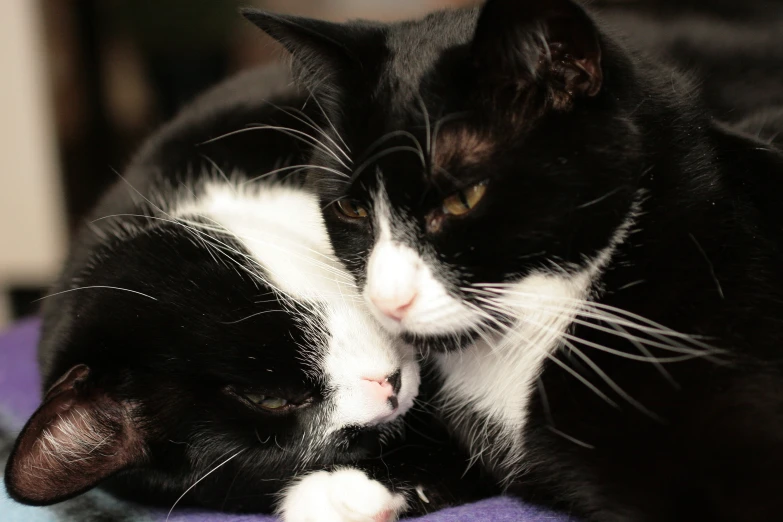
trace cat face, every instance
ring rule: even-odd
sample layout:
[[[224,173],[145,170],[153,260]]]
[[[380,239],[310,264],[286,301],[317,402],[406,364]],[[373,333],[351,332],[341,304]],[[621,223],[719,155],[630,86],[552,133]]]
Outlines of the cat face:
[[[326,207],[325,217],[337,254],[353,272],[376,319],[390,332],[400,333],[423,349],[450,350],[505,328],[516,317],[537,306],[542,295],[558,306],[585,296],[611,249],[629,233],[637,194],[636,183],[643,169],[638,134],[624,107],[630,79],[615,73],[616,59],[582,8],[566,0],[538,2],[491,0],[481,10],[439,12],[420,21],[378,26],[351,25],[341,32],[334,24],[313,25],[308,37],[299,35],[298,25],[256,14],[250,18],[287,45],[300,69],[300,81],[346,106],[333,114],[334,144],[353,160],[348,168],[332,159],[338,154],[316,153],[314,177]],[[326,81],[314,82],[307,56],[319,55],[334,69]],[[323,165],[345,176],[323,175]],[[332,44],[338,40],[348,51],[343,53]]]
[[[364,311],[350,285],[339,284],[341,270],[322,240],[325,236],[316,201],[299,191],[278,187],[259,191],[241,191],[234,187],[213,185],[168,211],[168,218],[125,223],[123,231],[103,230],[111,237],[91,253],[75,287],[86,288],[57,296],[59,323],[46,333],[44,342],[55,345],[56,355],[49,365],[46,399],[23,431],[10,462],[7,482],[14,497],[29,503],[51,503],[78,493],[122,469],[117,481],[129,481],[137,488],[148,484],[153,494],[178,496],[214,466],[225,462],[191,499],[212,504],[209,495],[226,495],[229,508],[264,507],[295,473],[378,454],[381,435],[394,435],[400,416],[411,407],[419,385],[418,368],[411,349],[392,340]],[[225,493],[232,481],[235,499]]]

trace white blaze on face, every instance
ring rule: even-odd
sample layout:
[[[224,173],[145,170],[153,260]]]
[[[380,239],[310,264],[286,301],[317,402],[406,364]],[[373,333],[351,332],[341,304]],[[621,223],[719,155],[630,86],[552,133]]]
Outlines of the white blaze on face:
[[[381,237],[380,241],[375,245],[368,263],[368,275],[367,294],[372,305],[381,313],[383,318],[398,322],[404,320],[419,297],[420,289],[424,281],[420,281],[420,277],[428,270],[417,253],[413,249],[387,238]]]
[[[433,271],[438,269],[435,259],[426,259],[417,251],[393,237],[392,230],[404,230],[403,225],[391,210],[386,193],[381,189],[374,198],[373,213],[377,234],[376,241],[368,261],[366,285],[364,289],[364,296],[377,320],[388,330],[394,333],[406,332],[424,335],[437,335],[466,331],[480,323],[480,314],[449,293],[443,282],[434,275]],[[404,232],[395,235],[405,237]]]
[[[296,299],[319,299],[325,296],[345,295],[348,299],[356,295],[353,279],[334,256],[317,199],[301,189],[279,185],[258,184],[250,187],[238,186],[215,182],[205,186],[203,195],[194,200],[184,201],[171,214],[177,217],[205,216],[216,223],[211,227],[219,231],[221,227],[237,238],[251,255],[248,267],[262,269],[271,285]]]
[[[302,305],[301,313],[319,316],[302,320],[302,327],[309,330],[307,352],[312,354],[312,361],[307,361],[327,385],[330,417],[324,430],[330,432],[352,425],[365,426],[391,421],[403,414],[412,406],[419,388],[419,368],[412,348],[397,341],[381,329],[365,310],[352,277],[334,255],[317,199],[303,190],[274,184],[263,184],[247,187],[215,182],[207,185],[201,196],[182,200],[169,214],[186,222],[195,216],[207,219],[206,225],[193,223],[193,227],[214,236],[216,232],[223,232],[234,237],[250,255],[246,267],[260,275],[284,297]],[[384,381],[396,373],[400,375],[400,388],[394,395],[396,406],[389,400],[393,386]]]
[[[413,349],[394,340],[358,307],[334,305],[328,312],[327,323],[330,337],[322,365],[334,403],[330,424],[334,430],[351,425],[372,425],[393,420],[406,412],[412,406],[419,389],[419,369]],[[379,394],[371,388],[399,371],[400,377],[400,389],[395,395],[397,407],[393,407],[387,399],[388,394]]]

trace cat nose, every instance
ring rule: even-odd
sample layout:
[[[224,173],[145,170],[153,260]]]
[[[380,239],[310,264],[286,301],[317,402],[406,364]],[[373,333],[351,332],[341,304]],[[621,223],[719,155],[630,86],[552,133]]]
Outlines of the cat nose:
[[[401,386],[401,372],[402,371],[398,370],[386,378],[387,382],[392,385],[392,387],[394,394],[398,394],[400,390]]]
[[[365,296],[376,311],[395,321],[400,322],[410,313],[417,296],[419,288],[420,273],[423,268],[423,264],[418,253],[409,247],[388,239],[381,239],[372,251],[367,267],[367,284],[365,292]]]
[[[397,408],[399,403],[396,394],[399,392],[401,384],[401,373],[398,371],[385,378],[363,378],[362,381],[364,388],[369,395],[381,401],[388,401],[393,409]]]
[[[417,297],[415,290],[411,289],[410,291],[402,293],[396,293],[390,296],[370,295],[371,300],[378,310],[386,316],[399,322],[403,320],[407,315]]]

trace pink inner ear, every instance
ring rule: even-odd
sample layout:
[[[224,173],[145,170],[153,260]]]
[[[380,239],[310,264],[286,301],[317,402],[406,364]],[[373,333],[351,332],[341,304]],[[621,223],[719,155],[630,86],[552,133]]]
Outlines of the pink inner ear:
[[[65,376],[70,377],[58,382],[47,395],[47,399],[31,418],[23,430],[9,459],[6,472],[6,481],[10,494],[21,502],[38,505],[55,503],[87,490],[112,474],[140,460],[144,453],[142,439],[134,425],[130,404],[121,404],[102,392],[82,393],[73,386],[87,375],[75,367]]]

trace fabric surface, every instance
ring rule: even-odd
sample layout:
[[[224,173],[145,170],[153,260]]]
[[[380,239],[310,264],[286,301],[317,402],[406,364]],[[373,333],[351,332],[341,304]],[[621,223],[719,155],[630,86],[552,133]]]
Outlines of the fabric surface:
[[[39,382],[35,355],[39,332],[39,321],[32,319],[21,323],[0,337],[0,470],[4,470],[5,462],[16,434],[30,414],[37,408],[40,399]],[[123,502],[97,489],[74,499],[48,508],[37,508],[20,505],[9,498],[4,488],[0,487],[0,519],[4,522],[52,522],[73,521],[162,522],[167,520],[166,512]],[[447,509],[414,520],[418,522],[566,522],[573,520],[568,516],[554,514],[509,498],[499,497],[468,505]],[[175,509],[168,518],[169,522],[275,522],[273,517],[261,515],[231,515],[213,512],[196,511],[189,509]]]

